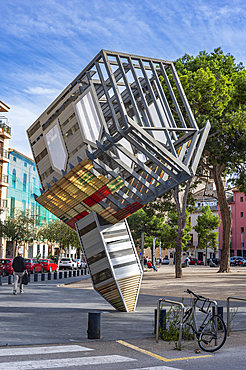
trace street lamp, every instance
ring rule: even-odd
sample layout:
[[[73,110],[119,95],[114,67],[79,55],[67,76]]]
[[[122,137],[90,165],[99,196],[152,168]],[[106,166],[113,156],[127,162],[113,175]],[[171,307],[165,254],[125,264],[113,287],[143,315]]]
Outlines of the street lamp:
[[[155,243],[156,239],[161,239],[158,237],[154,237],[153,240],[152,256],[152,264],[155,268]]]

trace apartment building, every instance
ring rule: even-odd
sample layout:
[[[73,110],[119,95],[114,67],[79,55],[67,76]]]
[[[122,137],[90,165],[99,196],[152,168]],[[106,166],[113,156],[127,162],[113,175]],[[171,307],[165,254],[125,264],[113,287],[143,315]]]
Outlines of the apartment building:
[[[41,187],[37,171],[34,160],[15,150],[10,148],[9,151],[9,163],[8,170],[9,186],[7,191],[8,213],[9,217],[14,217],[17,211],[29,211],[29,212],[35,220],[35,228],[38,228],[44,224],[56,219],[56,217],[46,209],[35,202],[35,196],[39,196],[41,193],[40,187]],[[34,257],[41,252],[41,257],[48,257],[49,253],[53,253],[52,247],[45,243],[33,239],[33,243],[23,246],[23,250],[25,257]],[[6,243],[6,257],[12,257],[13,253],[13,248],[12,243]]]
[[[11,128],[10,128],[7,116],[5,115],[9,110],[11,108],[1,101],[0,102],[0,221],[4,221],[6,217],[7,205],[7,189],[9,185],[8,182],[8,166],[9,160],[8,155],[9,141],[11,137]],[[1,258],[5,256],[5,242],[4,238],[0,238],[0,256]]]

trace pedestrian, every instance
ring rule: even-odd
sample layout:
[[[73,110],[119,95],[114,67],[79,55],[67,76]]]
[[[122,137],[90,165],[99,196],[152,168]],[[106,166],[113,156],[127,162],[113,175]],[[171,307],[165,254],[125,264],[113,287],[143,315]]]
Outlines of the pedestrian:
[[[190,264],[190,259],[188,255],[186,259],[187,265],[188,268]]]
[[[147,262],[148,269],[149,268],[153,268],[157,273],[157,270],[153,264],[149,261],[150,262]]]
[[[27,273],[26,267],[25,264],[25,260],[24,260],[22,252],[19,252],[17,257],[14,258],[12,265],[14,272],[14,287],[13,294],[16,295],[17,293],[17,289],[18,281],[19,279],[20,287],[20,293],[23,294],[24,292],[22,283],[22,279],[25,272]]]

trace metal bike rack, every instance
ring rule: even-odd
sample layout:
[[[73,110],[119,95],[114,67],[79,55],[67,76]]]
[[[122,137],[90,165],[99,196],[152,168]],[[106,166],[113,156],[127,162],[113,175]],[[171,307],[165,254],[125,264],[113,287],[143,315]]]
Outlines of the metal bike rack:
[[[227,298],[227,335],[229,338],[230,328],[230,314],[229,309],[230,309],[229,305],[229,301],[230,299],[242,301],[246,301],[246,298],[239,297],[229,296]]]
[[[180,306],[181,308],[180,321],[179,328],[180,326],[179,333],[179,338],[178,345],[178,349],[181,349],[181,347],[182,334],[183,322],[184,310],[184,306],[182,303],[165,299],[159,299],[158,302],[157,308],[156,327],[156,343],[158,343],[159,339],[159,326],[160,308],[160,303],[162,302],[166,302],[171,304]]]

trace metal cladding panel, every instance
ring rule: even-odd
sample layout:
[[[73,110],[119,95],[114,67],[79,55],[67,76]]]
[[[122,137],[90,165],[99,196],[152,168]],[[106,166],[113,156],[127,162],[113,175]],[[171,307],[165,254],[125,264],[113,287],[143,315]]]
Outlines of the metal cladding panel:
[[[100,220],[95,212],[93,212],[76,223],[76,227],[91,275],[92,281],[95,289],[112,305],[117,309],[125,311],[131,311],[135,309],[137,299],[141,281],[142,271],[138,257],[126,221],[121,222],[115,225],[105,225],[103,219]],[[127,288],[125,283],[122,285],[125,296],[124,297],[117,280],[128,279],[135,286],[128,287],[131,295],[131,303],[126,292]],[[138,276],[137,280],[132,277]],[[128,303],[124,299],[128,298]],[[101,220],[102,226],[100,225]]]
[[[139,275],[140,273],[140,271],[138,266],[135,262],[134,264],[130,265],[115,269],[115,275],[117,280],[125,278],[128,278],[134,275]]]

